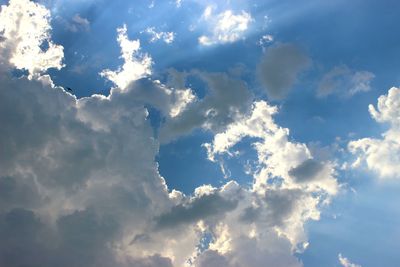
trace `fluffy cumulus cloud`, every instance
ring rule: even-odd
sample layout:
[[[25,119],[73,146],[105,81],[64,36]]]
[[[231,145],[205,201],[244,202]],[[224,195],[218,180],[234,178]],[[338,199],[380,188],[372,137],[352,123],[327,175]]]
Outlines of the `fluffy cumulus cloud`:
[[[45,71],[50,68],[54,68],[59,69],[63,66],[62,62],[63,56],[63,47],[52,42],[50,38],[50,14],[48,10],[39,4],[26,0],[10,0],[8,5],[1,6],[0,21],[0,33],[2,36],[0,44],[1,53],[4,58],[1,59],[2,63],[11,64],[17,68],[27,70],[31,76],[37,75]],[[47,49],[42,48],[41,44],[47,44]]]
[[[338,192],[338,185],[335,178],[334,163],[327,161],[322,161],[312,154],[305,144],[290,142],[288,129],[279,127],[273,120],[273,116],[277,111],[276,107],[270,106],[264,101],[254,103],[251,112],[229,125],[226,130],[215,135],[212,143],[205,144],[210,160],[215,161],[223,155],[235,157],[235,145],[248,136],[253,140],[252,145],[258,154],[258,161],[252,173],[254,181],[250,190],[241,188],[237,194],[241,198],[236,209],[226,214],[226,220],[219,222],[212,231],[214,238],[209,247],[198,259],[199,266],[238,266],[303,266],[293,255],[293,251],[301,251],[306,248],[308,244],[306,235],[304,231],[304,223],[309,220],[319,220],[319,204],[328,203],[330,198]]]
[[[240,13],[235,13],[231,10],[226,10],[218,14],[214,14],[214,10],[213,6],[207,6],[203,13],[202,18],[210,29],[209,35],[204,35],[198,38],[201,45],[211,45],[216,44],[231,43],[239,40],[244,38],[246,32],[249,28],[250,24],[253,20],[250,14],[244,11],[238,12]]]
[[[307,238],[303,223],[320,218],[319,205],[327,202],[338,190],[333,163],[319,158],[312,153],[305,144],[290,141],[289,130],[276,124],[273,118],[278,109],[262,101],[255,102],[249,111],[242,103],[252,101],[245,84],[223,74],[195,73],[209,85],[209,92],[203,99],[197,99],[189,88],[185,88],[183,74],[177,73],[168,85],[142,77],[149,71],[148,60],[136,58],[133,53],[139,49],[139,43],[127,40],[125,27],[119,30],[118,40],[121,45],[124,63],[121,69],[115,72],[108,71],[103,74],[116,84],[108,96],[96,95],[79,99],[54,84],[44,71],[55,64],[51,61],[37,69],[28,69],[33,76],[14,78],[11,70],[25,67],[14,63],[15,50],[10,54],[5,45],[1,47],[0,90],[0,251],[0,266],[86,266],[150,267],[213,266],[303,266],[293,254],[307,247]],[[155,160],[160,146],[148,119],[147,104],[158,109],[165,118],[165,128],[175,136],[198,126],[218,133],[210,144],[206,145],[211,160],[217,161],[219,157],[234,155],[235,145],[248,136],[259,157],[253,172],[254,183],[249,187],[230,181],[219,187],[206,185],[196,188],[190,196],[167,187]],[[41,6],[24,0],[14,1],[3,9],[19,15],[14,19],[25,18],[27,24],[42,28],[32,32],[46,37],[29,36],[39,43],[30,43],[29,50],[36,55],[42,42],[48,42],[48,16],[42,24],[33,23],[49,13]],[[25,42],[23,38],[16,40],[6,34],[2,43]],[[10,21],[2,27],[15,27]],[[380,118],[387,117],[381,109]]]
[[[344,267],[361,267],[361,265],[355,264],[351,262],[350,261],[350,260],[345,257],[344,257],[340,254],[339,253],[338,257],[340,264]]]
[[[373,73],[366,71],[355,71],[351,69],[345,65],[335,67],[324,75],[319,83],[317,92],[317,96],[322,97],[327,96],[331,94],[336,94],[345,97],[350,97],[356,94],[361,92],[365,92],[371,90],[371,83],[375,76]]]
[[[283,99],[290,91],[298,79],[298,75],[308,67],[309,67],[311,60],[297,47],[291,44],[284,43],[280,43],[268,48],[263,55],[257,70],[259,79],[269,98],[275,100]]]
[[[394,87],[389,90],[387,95],[383,95],[378,98],[378,103],[376,109],[373,105],[369,105],[369,111],[373,119],[380,123],[386,123],[389,125],[389,129],[383,133],[381,138],[367,138],[351,141],[348,146],[351,153],[355,154],[357,158],[353,165],[355,167],[365,166],[378,174],[380,178],[400,178],[400,94],[400,89]]]

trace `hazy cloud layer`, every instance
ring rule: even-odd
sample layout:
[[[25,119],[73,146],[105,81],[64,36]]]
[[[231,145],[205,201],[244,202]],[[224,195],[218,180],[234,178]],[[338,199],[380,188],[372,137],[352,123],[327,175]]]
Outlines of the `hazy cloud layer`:
[[[342,66],[337,66],[328,72],[324,74],[321,80],[318,85],[317,96],[321,97],[325,97],[329,95],[334,94],[344,97],[350,97],[358,93],[365,92],[371,90],[371,83],[375,76],[373,73],[366,71],[356,71],[352,70],[345,65],[340,65]]]
[[[298,80],[298,75],[310,65],[311,61],[299,48],[292,44],[282,43],[278,43],[266,49],[257,68],[259,79],[267,94],[270,99],[275,100],[284,99]]]
[[[355,264],[351,262],[350,261],[350,260],[345,257],[342,256],[342,254],[339,254],[338,257],[340,264],[344,267],[361,267],[361,265]]]

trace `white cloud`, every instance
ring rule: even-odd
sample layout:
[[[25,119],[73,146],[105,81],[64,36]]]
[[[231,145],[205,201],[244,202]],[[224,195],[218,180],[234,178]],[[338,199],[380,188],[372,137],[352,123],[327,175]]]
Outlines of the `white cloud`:
[[[216,134],[212,143],[205,145],[210,159],[214,161],[224,154],[234,157],[232,150],[244,137],[254,138],[250,145],[256,149],[258,157],[258,163],[252,174],[254,178],[252,189],[253,195],[247,196],[251,199],[243,202],[239,206],[241,220],[233,219],[227,219],[222,226],[224,229],[210,248],[219,251],[219,255],[225,255],[232,265],[237,261],[246,266],[259,266],[261,262],[275,262],[276,266],[300,266],[297,261],[288,257],[292,249],[302,251],[307,245],[307,239],[304,230],[304,223],[309,220],[319,220],[319,210],[318,205],[328,200],[338,192],[338,185],[335,178],[334,163],[327,161],[321,161],[312,154],[306,145],[289,141],[289,130],[276,125],[272,117],[277,111],[276,107],[269,106],[266,102],[260,101],[254,103],[251,114],[240,119],[227,126],[226,131]],[[242,256],[253,264],[235,258],[251,247],[242,247],[242,244],[252,244],[252,249],[260,252],[265,258]],[[264,240],[265,236],[277,242],[272,246],[283,246],[275,253],[287,253],[286,257],[273,258],[277,255],[269,255],[268,248],[271,244]],[[303,167],[311,160],[318,165],[318,169]],[[239,222],[246,223],[247,228]],[[241,231],[247,231],[246,235]],[[251,229],[250,225],[256,228]]]
[[[377,108],[372,105],[369,105],[369,111],[372,117],[379,123],[389,123],[390,127],[386,132],[382,134],[382,138],[365,138],[353,141],[350,142],[348,146],[351,153],[355,154],[357,156],[356,160],[353,164],[353,167],[358,167],[365,163],[367,168],[377,173],[380,178],[400,178],[400,114],[400,89],[394,87],[389,90],[387,95],[379,96]]]
[[[39,4],[26,0],[10,0],[9,4],[1,6],[0,21],[0,31],[4,39],[0,44],[3,59],[19,69],[24,69],[28,71],[31,77],[42,73],[51,68],[61,69],[63,66],[62,62],[63,56],[63,47],[59,45],[55,45],[50,39],[50,33],[51,27],[49,22],[50,18],[50,14],[48,10]],[[40,48],[42,44],[46,44],[49,48],[45,49]]]
[[[142,54],[139,52],[140,48],[140,40],[129,40],[127,34],[127,28],[125,24],[123,27],[117,29],[118,35],[117,39],[120,45],[121,49],[121,56],[125,63],[118,70],[114,71],[107,69],[102,71],[100,75],[108,79],[118,86],[119,88],[124,89],[132,82],[139,79],[151,74],[151,70],[152,60],[150,56],[146,54]]]
[[[270,43],[274,41],[274,37],[272,35],[268,34],[264,35],[263,35],[258,42],[258,43],[260,46],[264,46],[266,44]]]
[[[340,264],[344,267],[361,267],[361,265],[356,264],[352,263],[346,258],[344,257],[340,254],[339,253],[338,257]]]
[[[260,167],[255,174],[255,186],[261,188],[268,186],[268,182],[272,179],[279,177],[284,178],[282,186],[290,188],[301,188],[307,190],[316,191],[321,190],[334,196],[338,190],[332,163],[328,162],[321,163],[316,160],[312,161],[313,165],[317,165],[318,169],[305,166],[311,164],[307,163],[314,158],[305,144],[289,142],[289,130],[278,126],[273,119],[273,115],[277,113],[277,107],[269,106],[265,101],[254,102],[251,114],[242,118],[227,126],[227,128],[224,132],[216,134],[212,143],[206,145],[208,153],[209,159],[214,161],[216,156],[222,154],[227,153],[232,156],[234,155],[229,150],[246,136],[260,140],[253,143],[257,152]]]
[[[154,42],[160,40],[164,41],[165,43],[170,44],[174,41],[175,35],[175,33],[173,32],[157,32],[154,27],[149,27],[144,31],[151,36],[150,42]]]
[[[317,95],[322,98],[331,94],[336,94],[341,95],[345,97],[350,97],[358,93],[362,92],[366,92],[371,90],[371,83],[375,76],[373,73],[366,71],[356,71],[352,70],[345,65],[341,65],[335,67],[324,75],[321,80],[318,86]]]
[[[203,13],[202,18],[210,27],[210,35],[204,35],[199,38],[199,43],[203,45],[211,45],[216,44],[231,43],[239,40],[244,39],[246,31],[248,30],[249,26],[253,19],[249,13],[242,11],[236,15],[232,10],[226,10],[223,12],[217,14],[213,14],[213,6],[207,6]]]

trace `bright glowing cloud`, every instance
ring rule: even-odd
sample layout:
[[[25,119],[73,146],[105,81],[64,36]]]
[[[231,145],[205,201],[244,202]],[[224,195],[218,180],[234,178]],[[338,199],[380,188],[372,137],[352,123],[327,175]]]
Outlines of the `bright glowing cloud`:
[[[3,59],[10,62],[15,68],[27,70],[31,76],[38,75],[44,72],[50,68],[54,68],[59,69],[63,67],[62,61],[63,57],[63,47],[52,42],[50,38],[50,14],[48,10],[39,4],[26,0],[11,0],[8,5],[1,6],[0,21],[0,31],[4,39],[0,44]],[[42,48],[43,43],[47,45],[47,49]]]
[[[114,71],[107,69],[102,71],[100,75],[108,79],[120,88],[124,89],[132,82],[139,79],[151,74],[151,70],[152,60],[150,56],[146,54],[142,54],[139,52],[140,48],[140,40],[129,40],[127,34],[127,28],[125,24],[123,27],[117,29],[118,34],[117,41],[119,42],[121,49],[121,57],[124,61],[124,64],[118,70]]]
[[[239,40],[244,38],[245,34],[248,29],[250,24],[253,20],[250,14],[244,11],[236,14],[231,10],[227,10],[223,12],[216,14],[213,13],[213,7],[209,6],[205,10],[202,17],[205,22],[209,25],[210,29],[210,34],[199,37],[199,43],[202,45],[211,45],[216,44],[231,43]]]
[[[351,141],[348,146],[351,153],[355,154],[357,156],[356,160],[353,164],[353,167],[360,167],[364,162],[367,168],[377,173],[382,178],[400,178],[400,115],[400,89],[394,87],[389,90],[387,95],[383,95],[378,98],[378,104],[376,109],[373,105],[369,105],[369,110],[371,115],[377,122],[384,123],[389,123],[390,127],[386,132],[382,134],[382,138],[367,138]]]
[[[342,256],[342,254],[339,254],[338,257],[340,264],[344,267],[361,267],[361,265],[355,264],[350,262],[350,260]]]

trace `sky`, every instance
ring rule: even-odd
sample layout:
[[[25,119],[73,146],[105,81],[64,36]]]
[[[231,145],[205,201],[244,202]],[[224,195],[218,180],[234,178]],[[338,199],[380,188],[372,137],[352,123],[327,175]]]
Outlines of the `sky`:
[[[400,208],[400,86],[400,35],[396,29],[400,6],[396,0],[311,1],[269,0],[265,1],[155,0],[114,1],[94,0],[0,0],[0,266],[125,267],[396,267],[400,261]]]

